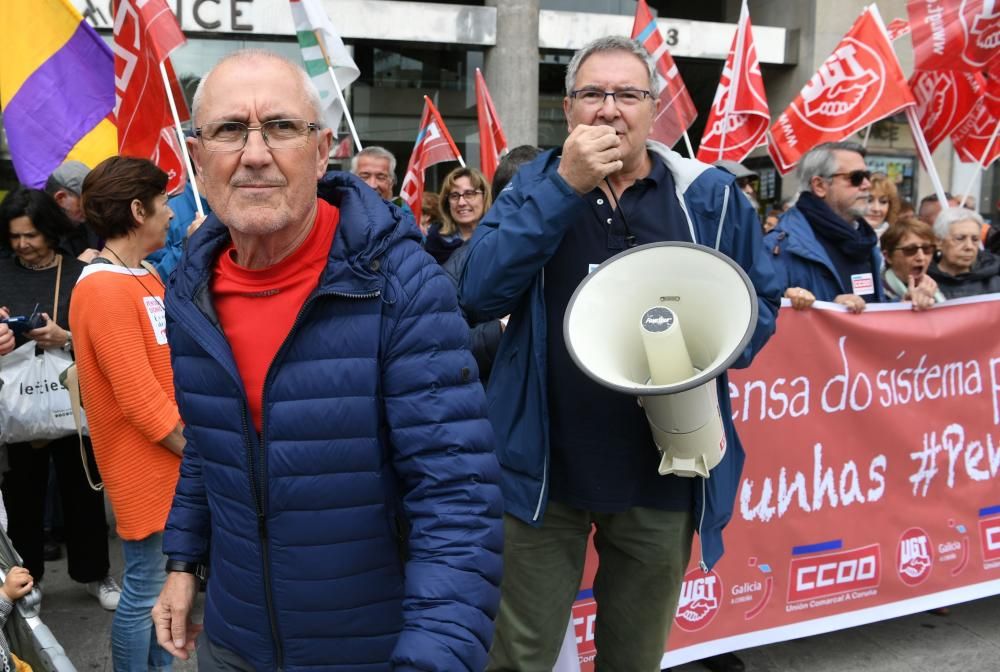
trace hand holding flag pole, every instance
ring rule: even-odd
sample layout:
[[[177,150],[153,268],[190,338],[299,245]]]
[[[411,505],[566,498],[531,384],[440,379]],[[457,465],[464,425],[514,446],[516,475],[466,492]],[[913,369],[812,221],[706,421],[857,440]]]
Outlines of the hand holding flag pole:
[[[334,83],[334,87],[346,119],[355,144],[359,153],[363,148],[347,105],[338,79],[328,53],[326,49],[322,34],[319,30],[314,30],[315,37]]]
[[[180,120],[170,81],[166,70],[165,61],[161,61],[159,67],[170,109],[185,165],[193,192],[196,209],[199,217],[205,216],[195,174]]]

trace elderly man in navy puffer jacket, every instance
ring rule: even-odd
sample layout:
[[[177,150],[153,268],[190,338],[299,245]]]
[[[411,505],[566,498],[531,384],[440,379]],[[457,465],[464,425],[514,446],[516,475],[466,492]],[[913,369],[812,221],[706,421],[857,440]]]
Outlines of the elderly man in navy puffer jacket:
[[[452,283],[422,249],[414,222],[352,175],[330,174],[317,183],[326,166],[332,133],[323,127],[318,95],[303,70],[271,53],[245,50],[226,57],[201,82],[192,107],[198,138],[190,143],[213,214],[193,237],[171,281],[166,306],[177,401],[187,429],[181,474],[164,538],[167,580],[153,613],[159,643],[181,659],[190,656],[198,632],[189,619],[199,573],[209,572],[203,636],[197,638],[199,670],[476,671],[484,668],[499,597],[502,537],[499,474],[485,402]]]

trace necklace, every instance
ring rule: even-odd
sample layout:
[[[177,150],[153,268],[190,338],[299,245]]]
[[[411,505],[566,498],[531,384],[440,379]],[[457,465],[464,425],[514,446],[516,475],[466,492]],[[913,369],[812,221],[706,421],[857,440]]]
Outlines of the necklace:
[[[38,264],[30,264],[24,261],[20,257],[16,257],[19,264],[26,269],[35,271],[40,270],[44,270],[51,267],[55,264],[58,254],[53,250],[52,256],[49,260]]]
[[[125,269],[143,288],[147,293],[159,303],[161,308],[165,308],[161,299],[153,292],[149,290],[149,289],[139,276],[134,273],[133,269],[126,264],[122,259],[113,249],[106,245],[105,245],[104,249],[111,253],[115,258]],[[154,278],[159,285],[165,290],[165,286],[163,283],[155,274],[149,273],[150,276]]]

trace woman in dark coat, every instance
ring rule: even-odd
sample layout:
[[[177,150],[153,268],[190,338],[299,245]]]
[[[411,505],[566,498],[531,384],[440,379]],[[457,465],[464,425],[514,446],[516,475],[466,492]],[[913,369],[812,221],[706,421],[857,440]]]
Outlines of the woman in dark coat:
[[[928,273],[938,284],[939,289],[947,299],[951,299],[1000,292],[1000,257],[980,248],[980,235],[984,222],[978,213],[964,208],[954,207],[944,209],[935,220],[934,229],[940,241],[940,256],[931,263]]]

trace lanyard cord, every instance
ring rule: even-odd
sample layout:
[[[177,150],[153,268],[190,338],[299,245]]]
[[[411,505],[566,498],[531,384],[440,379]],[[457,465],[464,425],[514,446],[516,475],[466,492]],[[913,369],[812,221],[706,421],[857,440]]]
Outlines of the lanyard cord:
[[[628,248],[632,248],[636,246],[636,238],[631,232],[630,228],[614,189],[607,176],[604,180],[609,190],[610,194],[615,206],[615,211],[619,213],[624,228],[626,247]]]

